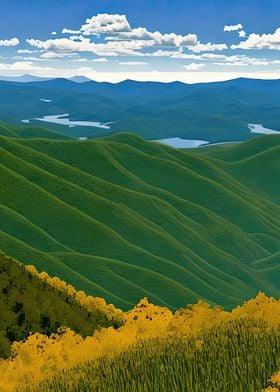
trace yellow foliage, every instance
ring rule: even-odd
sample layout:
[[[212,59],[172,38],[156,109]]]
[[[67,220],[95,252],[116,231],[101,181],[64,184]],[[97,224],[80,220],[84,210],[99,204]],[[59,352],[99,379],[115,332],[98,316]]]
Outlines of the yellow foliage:
[[[11,392],[26,385],[35,385],[47,377],[51,377],[59,370],[68,369],[84,361],[103,356],[112,356],[123,351],[140,340],[161,337],[177,336],[183,338],[191,336],[197,337],[194,345],[199,349],[203,347],[203,340],[198,336],[200,332],[231,321],[247,318],[258,320],[264,320],[267,324],[267,328],[280,328],[280,302],[261,293],[256,298],[248,301],[242,306],[238,307],[231,312],[227,312],[220,307],[213,307],[202,301],[179,310],[174,314],[166,308],[150,304],[146,298],[142,299],[132,310],[121,315],[124,319],[124,325],[117,329],[109,328],[104,328],[85,339],[68,329],[60,329],[58,333],[49,337],[37,333],[29,337],[26,341],[12,344],[13,356],[9,359],[0,362],[0,392]],[[98,308],[106,309],[115,317],[117,310],[112,306],[108,306],[104,300],[91,297],[80,291],[76,292],[73,287],[59,280],[50,277],[45,273],[41,273],[39,277],[56,287],[59,286],[74,298],[89,309]],[[273,387],[268,388],[265,392],[280,391],[280,372],[272,377]]]
[[[198,303],[193,305],[188,305],[188,306],[177,311],[174,316],[170,323],[169,328],[169,333],[177,336],[182,337],[194,336],[198,334],[202,329],[206,330],[218,325],[225,321],[230,321],[230,314],[218,306],[213,308],[211,308],[209,304],[203,301],[198,301]]]
[[[169,309],[151,304],[148,302],[147,298],[144,298],[130,311],[124,315],[125,322],[124,326],[119,329],[126,333],[131,332],[129,333],[134,333],[137,339],[153,338],[163,336],[167,334],[169,327],[169,325],[173,317],[172,313]]]
[[[269,326],[273,328],[280,329],[280,301],[275,299],[271,297],[267,297],[264,293],[260,292],[256,297],[246,302],[243,306],[239,306],[232,310],[232,315],[233,319],[252,318],[256,320],[265,320]]]
[[[94,297],[86,295],[83,291],[76,291],[73,286],[58,278],[49,276],[45,271],[39,273],[33,265],[29,265],[25,267],[29,272],[38,277],[43,281],[47,283],[51,286],[62,292],[67,296],[77,301],[85,308],[90,312],[94,312],[99,311],[105,314],[105,315],[109,321],[114,320],[119,323],[122,323],[123,319],[123,312],[119,309],[115,308],[113,304],[109,304],[109,306],[103,298]]]
[[[279,392],[280,390],[280,370],[279,372],[273,375],[270,380],[273,385],[273,387],[269,387],[264,390],[264,392]]]

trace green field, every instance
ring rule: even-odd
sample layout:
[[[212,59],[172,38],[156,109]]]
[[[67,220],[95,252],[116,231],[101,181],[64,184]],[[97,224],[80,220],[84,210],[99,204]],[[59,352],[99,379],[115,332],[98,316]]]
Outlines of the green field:
[[[0,138],[0,249],[23,262],[60,277],[75,287],[95,296],[100,296],[124,309],[131,308],[141,298],[146,296],[154,303],[174,309],[202,298],[229,308],[253,296],[261,289],[269,295],[279,296],[280,200],[279,168],[280,136],[264,136],[243,143],[182,151],[147,141],[135,135],[124,133],[93,141],[26,139],[4,136]]]

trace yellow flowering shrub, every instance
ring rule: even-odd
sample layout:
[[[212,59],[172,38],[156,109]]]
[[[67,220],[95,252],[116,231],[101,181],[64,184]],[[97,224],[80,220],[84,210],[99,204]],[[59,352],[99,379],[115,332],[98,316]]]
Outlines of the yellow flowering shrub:
[[[280,301],[267,297],[260,292],[257,297],[230,312],[225,311],[220,307],[213,307],[202,301],[179,310],[174,314],[166,308],[150,304],[146,298],[142,299],[132,310],[123,314],[124,324],[117,329],[111,327],[102,329],[94,332],[93,336],[84,339],[69,329],[60,329],[58,333],[47,336],[37,333],[32,335],[23,342],[15,342],[12,347],[12,358],[0,361],[0,392],[11,392],[26,385],[36,385],[41,381],[54,375],[60,370],[66,370],[86,361],[104,356],[111,357],[124,351],[139,341],[157,338],[177,337],[182,338],[195,337],[195,346],[199,351],[204,345],[203,339],[199,336],[200,332],[232,322],[245,319],[267,322],[265,328],[279,328],[280,322]],[[70,286],[50,278],[53,285],[62,285],[63,289],[72,292],[72,296],[90,308],[94,306],[107,307],[105,301],[87,296],[82,292],[77,292]],[[273,387],[268,388],[265,392],[280,391],[280,372],[272,377]],[[43,273],[41,278],[49,280],[48,274]],[[114,313],[116,308],[108,308]]]

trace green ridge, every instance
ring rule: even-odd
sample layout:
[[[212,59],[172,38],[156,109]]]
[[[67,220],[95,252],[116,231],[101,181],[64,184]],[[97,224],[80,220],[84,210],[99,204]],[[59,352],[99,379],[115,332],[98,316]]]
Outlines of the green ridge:
[[[0,230],[0,247],[9,254],[28,264],[33,263],[40,269],[61,277],[78,288],[99,296],[127,310],[142,297],[147,296],[155,303],[176,309],[201,297],[212,303],[219,303],[229,308],[263,290],[272,295],[279,296],[280,282],[276,278],[280,239],[279,172],[278,157],[280,136],[260,137],[244,143],[182,151],[156,143],[148,142],[136,135],[124,133],[92,141],[77,141],[0,137]]]

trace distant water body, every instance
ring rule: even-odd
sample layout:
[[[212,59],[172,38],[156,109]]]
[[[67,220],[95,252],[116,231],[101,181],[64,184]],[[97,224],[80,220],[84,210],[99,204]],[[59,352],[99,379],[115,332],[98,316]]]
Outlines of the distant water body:
[[[26,123],[30,123],[31,120],[35,120],[45,122],[63,125],[70,127],[81,126],[94,127],[106,129],[110,129],[110,124],[112,123],[106,123],[87,121],[70,121],[69,118],[69,114],[63,114],[59,115],[52,115],[44,116],[40,118],[35,118],[26,120],[22,120],[22,122]]]
[[[209,144],[209,142],[204,140],[184,139],[177,137],[173,137],[175,138],[168,138],[160,140],[158,140],[156,141],[176,148],[195,148],[204,145]]]
[[[235,141],[223,142],[215,143],[211,143],[207,141],[203,140],[189,139],[184,139],[177,137],[173,137],[175,138],[168,138],[160,140],[156,140],[156,142],[159,142],[175,148],[195,148],[202,147],[208,145],[208,146],[212,145],[223,144],[232,143],[236,143]],[[279,134],[280,136],[280,131],[273,130],[266,128],[261,124],[248,124],[248,128],[249,128],[251,133],[262,134]]]
[[[266,134],[280,134],[280,131],[273,130],[266,128],[264,128],[262,124],[248,124],[248,128],[249,128],[251,133]]]

